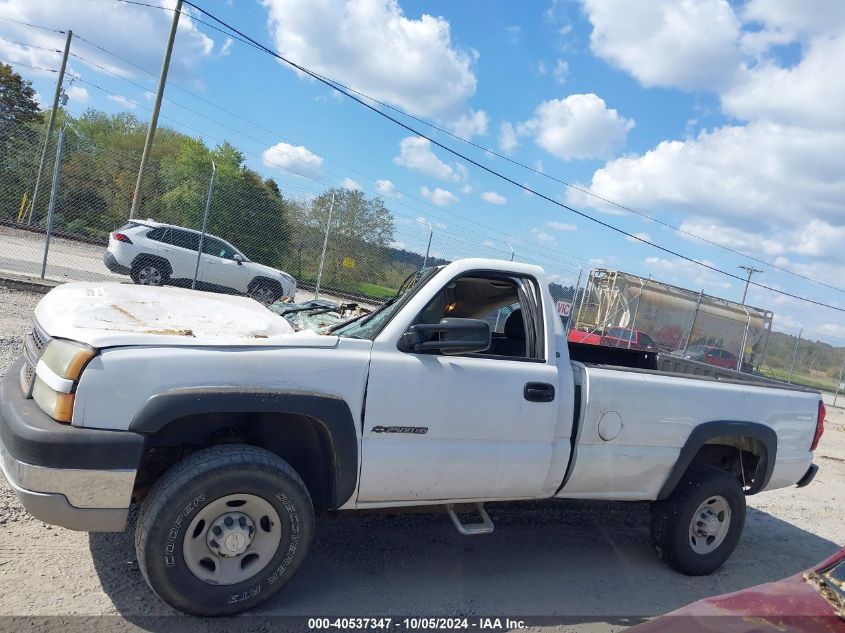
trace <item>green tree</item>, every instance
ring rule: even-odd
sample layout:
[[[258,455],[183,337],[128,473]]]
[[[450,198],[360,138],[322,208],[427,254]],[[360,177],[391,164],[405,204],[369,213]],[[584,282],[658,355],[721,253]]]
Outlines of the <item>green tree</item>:
[[[30,81],[24,79],[18,74],[13,71],[10,65],[0,63],[0,119],[4,122],[27,123],[40,123],[43,119],[38,103],[35,98],[35,93]]]

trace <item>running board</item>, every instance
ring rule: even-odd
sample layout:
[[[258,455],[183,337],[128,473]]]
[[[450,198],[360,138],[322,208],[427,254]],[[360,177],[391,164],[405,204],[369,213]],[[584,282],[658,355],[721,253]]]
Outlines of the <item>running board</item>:
[[[494,525],[489,515],[485,509],[483,503],[476,503],[475,508],[482,521],[466,524],[462,522],[456,513],[453,505],[446,505],[447,511],[455,527],[460,534],[467,536],[486,534],[492,533],[494,529]]]

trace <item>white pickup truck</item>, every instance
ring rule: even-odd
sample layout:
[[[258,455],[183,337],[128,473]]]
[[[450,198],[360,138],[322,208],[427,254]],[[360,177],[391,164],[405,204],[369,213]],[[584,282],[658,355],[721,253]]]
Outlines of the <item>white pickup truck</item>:
[[[421,272],[395,300],[324,335],[293,331],[288,322],[251,300],[179,289],[70,283],[53,290],[38,304],[23,358],[10,368],[0,386],[0,450],[2,470],[24,506],[44,522],[87,531],[124,531],[131,504],[139,502],[135,539],[140,569],[155,593],[172,607],[196,615],[221,615],[245,610],[273,596],[301,566],[315,532],[315,511],[438,506],[463,534],[481,534],[494,529],[483,503],[493,501],[563,498],[652,501],[652,542],[659,556],[680,573],[707,574],[721,566],[737,545],[745,520],[745,494],[810,482],[817,470],[811,458],[823,430],[824,408],[819,394],[772,382],[753,382],[657,370],[653,354],[567,344],[542,268],[511,262],[468,258]]]

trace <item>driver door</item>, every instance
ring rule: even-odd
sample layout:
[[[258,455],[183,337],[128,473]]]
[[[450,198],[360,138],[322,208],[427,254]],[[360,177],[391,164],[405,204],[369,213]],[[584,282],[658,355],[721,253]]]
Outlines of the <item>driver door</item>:
[[[410,502],[506,498],[531,498],[539,495],[549,474],[557,414],[557,398],[541,402],[525,386],[533,382],[557,391],[558,373],[549,343],[551,328],[544,321],[539,288],[532,278],[504,278],[500,275],[470,274],[457,279],[439,292],[413,320],[398,326],[401,330],[418,323],[438,323],[442,317],[486,318],[492,328],[499,317],[501,330],[494,346],[484,352],[462,355],[399,350],[395,327],[376,336],[373,347],[364,421],[358,503]],[[522,324],[501,322],[502,308],[507,306],[510,320],[517,311],[524,315]]]

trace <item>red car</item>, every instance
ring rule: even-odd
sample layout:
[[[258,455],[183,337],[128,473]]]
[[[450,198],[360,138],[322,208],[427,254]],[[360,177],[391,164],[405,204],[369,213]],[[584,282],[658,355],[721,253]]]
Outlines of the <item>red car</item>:
[[[644,351],[658,351],[657,345],[651,337],[643,332],[638,330],[627,328],[615,327],[608,329],[605,335],[601,337],[600,344],[605,346],[634,349]]]
[[[735,355],[728,351],[714,346],[702,345],[695,345],[689,347],[683,355],[684,358],[728,369],[737,369],[738,359]]]
[[[729,631],[735,633],[771,632],[776,633],[845,633],[845,553],[844,547],[838,553],[811,569],[779,581],[760,585],[736,592],[697,601],[661,617],[629,629],[627,633],[712,633],[716,631]]]
[[[596,345],[601,344],[601,336],[594,333],[574,329],[569,331],[568,338],[568,342]]]

